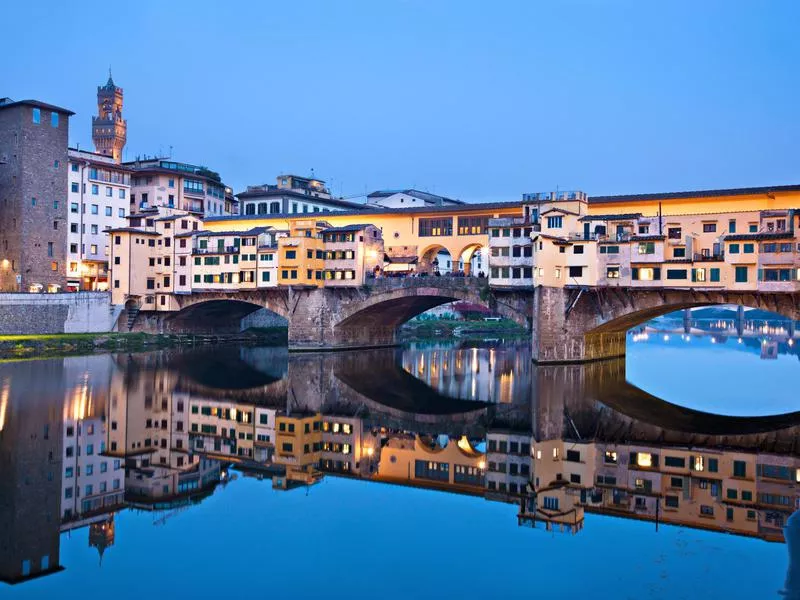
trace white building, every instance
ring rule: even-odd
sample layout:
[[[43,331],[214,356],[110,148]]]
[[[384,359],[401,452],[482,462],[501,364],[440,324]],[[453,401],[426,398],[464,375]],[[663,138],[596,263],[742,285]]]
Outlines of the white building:
[[[381,190],[370,193],[367,197],[368,204],[387,208],[416,208],[437,206],[460,205],[465,203],[462,201],[413,189],[405,189],[401,190]]]
[[[254,186],[248,186],[246,190],[237,195],[241,205],[240,215],[295,214],[321,213],[363,209],[365,205],[340,199],[333,198],[324,181],[319,179],[302,177],[294,175],[278,175],[276,184],[266,184]]]
[[[67,284],[69,290],[108,290],[109,239],[104,230],[125,226],[130,202],[130,170],[114,162],[112,157],[96,153],[69,148],[68,195],[67,270]]]

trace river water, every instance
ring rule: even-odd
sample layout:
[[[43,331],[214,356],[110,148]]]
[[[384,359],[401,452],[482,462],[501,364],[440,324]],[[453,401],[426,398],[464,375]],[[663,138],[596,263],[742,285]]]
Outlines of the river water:
[[[286,349],[236,346],[0,363],[0,582],[0,598],[276,597],[349,598],[359,595],[386,597],[621,598],[799,598],[797,545],[794,520],[800,471],[799,355],[792,339],[765,335],[740,338],[700,331],[682,335],[651,328],[630,333],[627,359],[585,365],[535,366],[526,341],[417,342],[395,349],[323,354],[288,354]]]

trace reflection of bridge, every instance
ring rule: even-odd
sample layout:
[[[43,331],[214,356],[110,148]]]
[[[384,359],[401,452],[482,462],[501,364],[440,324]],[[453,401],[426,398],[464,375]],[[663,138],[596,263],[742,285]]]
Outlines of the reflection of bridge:
[[[398,279],[376,279],[361,287],[285,287],[235,292],[209,292],[175,296],[179,311],[141,313],[134,324],[136,329],[164,331],[225,332],[238,331],[242,317],[263,307],[288,320],[289,349],[307,350],[390,345],[394,343],[398,326],[432,307],[456,300],[485,304],[497,313],[531,329],[533,334],[533,359],[539,363],[588,361],[625,355],[625,332],[651,319],[677,310],[713,305],[730,304],[765,309],[795,320],[800,319],[800,294],[787,292],[762,293],[690,288],[667,288],[580,287],[516,289],[490,288],[486,279],[466,277],[422,277]]]

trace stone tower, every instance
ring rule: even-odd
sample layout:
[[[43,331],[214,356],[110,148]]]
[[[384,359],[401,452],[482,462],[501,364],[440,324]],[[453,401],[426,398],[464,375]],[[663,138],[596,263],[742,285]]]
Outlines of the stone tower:
[[[121,162],[122,152],[126,142],[127,122],[122,118],[123,96],[123,90],[115,85],[109,69],[109,77],[107,83],[103,86],[99,86],[97,90],[98,116],[92,118],[92,136],[96,151],[101,154],[112,157],[117,162]]]

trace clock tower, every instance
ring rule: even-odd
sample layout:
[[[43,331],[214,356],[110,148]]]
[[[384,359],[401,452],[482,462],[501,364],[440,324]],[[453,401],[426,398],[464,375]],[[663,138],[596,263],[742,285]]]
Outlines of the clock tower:
[[[117,163],[121,162],[122,152],[126,142],[127,122],[122,118],[123,96],[123,90],[115,85],[109,69],[109,77],[106,85],[97,87],[98,116],[92,118],[92,137],[97,153],[112,157]]]

